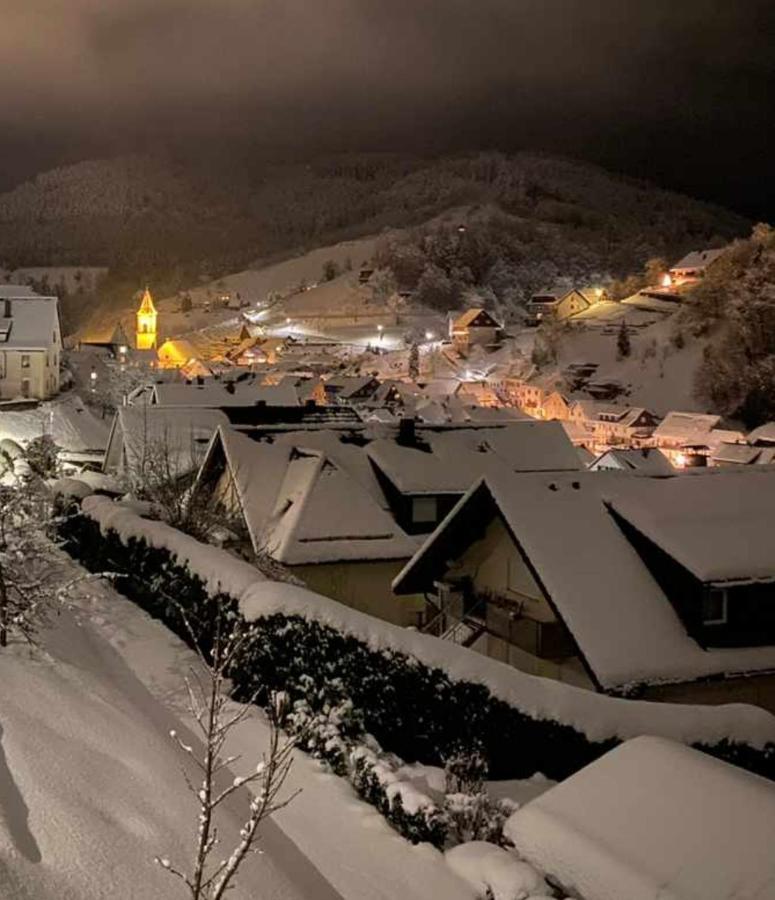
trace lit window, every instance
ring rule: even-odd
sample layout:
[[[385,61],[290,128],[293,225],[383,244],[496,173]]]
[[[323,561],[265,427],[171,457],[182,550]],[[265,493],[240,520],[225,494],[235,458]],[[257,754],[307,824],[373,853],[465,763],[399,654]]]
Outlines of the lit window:
[[[435,497],[414,497],[412,500],[412,521],[415,523],[435,523],[437,520],[437,501]]]
[[[711,625],[726,624],[728,619],[728,602],[727,591],[723,589],[716,589],[712,588],[705,593],[702,604],[702,620],[704,625]]]
[[[22,354],[21,359],[21,368],[24,369],[30,368],[30,356],[27,354]]]

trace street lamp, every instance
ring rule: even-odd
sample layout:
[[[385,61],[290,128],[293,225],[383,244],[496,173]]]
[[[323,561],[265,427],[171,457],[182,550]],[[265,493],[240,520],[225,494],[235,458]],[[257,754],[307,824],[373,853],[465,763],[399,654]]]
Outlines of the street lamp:
[[[426,331],[425,333],[425,337],[426,341],[432,341],[434,338],[434,333],[431,331]]]
[[[381,343],[382,340],[384,326],[381,324],[377,324],[377,328],[379,335],[379,339]]]
[[[95,391],[96,387],[97,377],[97,372],[93,368],[90,374],[90,378],[91,392]]]

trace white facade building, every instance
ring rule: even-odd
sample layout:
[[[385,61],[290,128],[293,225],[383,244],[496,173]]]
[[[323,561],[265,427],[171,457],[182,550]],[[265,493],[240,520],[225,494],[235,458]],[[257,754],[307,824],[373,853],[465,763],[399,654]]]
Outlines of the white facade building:
[[[33,398],[46,399],[58,393],[60,384],[60,360],[62,349],[62,337],[57,296],[39,296],[30,287],[17,285],[0,285],[0,399]]]

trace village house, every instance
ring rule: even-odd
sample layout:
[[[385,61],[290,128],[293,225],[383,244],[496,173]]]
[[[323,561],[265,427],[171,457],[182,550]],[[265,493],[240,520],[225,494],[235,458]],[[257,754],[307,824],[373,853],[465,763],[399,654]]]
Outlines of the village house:
[[[207,492],[211,502],[229,521],[236,537],[233,547],[249,558],[269,557],[312,590],[379,618],[402,625],[418,625],[424,606],[421,598],[403,598],[397,602],[391,592],[390,581],[416,549],[418,542],[403,531],[394,519],[365,454],[358,444],[340,440],[340,434],[322,431],[278,433],[258,441],[227,428],[220,428],[214,437],[198,475],[196,490]]]
[[[124,477],[131,483],[141,482],[148,466],[156,466],[156,472],[165,471],[177,478],[191,475],[198,469],[210,440],[219,426],[228,426],[229,420],[222,411],[211,409],[170,409],[141,405],[119,407],[112,422],[102,466],[103,472]]]
[[[421,535],[433,529],[479,474],[496,469],[579,469],[579,462],[559,426],[532,422],[507,427],[416,429],[412,421],[403,419],[391,437],[372,438],[362,430],[255,430],[238,433],[222,427],[213,441],[198,476],[198,485],[232,517],[234,533],[243,535],[236,547],[248,555],[264,553],[303,580],[311,588],[355,608],[402,625],[421,625],[426,608],[423,597],[396,600],[390,582],[420,546]]]
[[[680,468],[753,461],[753,456],[743,447],[747,442],[745,435],[740,431],[717,427],[721,421],[720,416],[702,414],[670,412],[653,432],[653,444],[664,451],[674,465]],[[733,451],[732,445],[741,445],[742,449]]]
[[[569,405],[568,420],[581,424],[591,434],[592,440],[597,446],[616,445],[625,445],[629,447],[638,447],[648,443],[658,423],[658,417],[644,408],[620,406],[584,400],[578,400]]]
[[[710,249],[698,251],[692,251],[671,267],[669,273],[671,281],[677,285],[695,282],[704,277],[707,272],[725,252],[726,248]]]
[[[527,305],[526,309],[528,316],[527,324],[537,325],[546,320],[564,321],[590,308],[598,299],[592,290],[575,288],[563,293],[554,293],[546,292],[533,295]]]
[[[775,709],[775,620],[769,599],[775,579],[775,472],[759,466],[751,469],[704,469],[672,477],[652,478],[619,472],[494,475],[483,478],[466,493],[393,583],[398,595],[424,593],[429,600],[428,620],[437,623],[437,632],[526,671],[608,693],[690,703],[748,702]]]
[[[356,404],[368,401],[372,397],[379,387],[379,381],[371,376],[334,375],[324,382],[324,388],[327,402],[334,403]]]
[[[189,341],[185,339],[169,339],[162,343],[157,352],[159,364],[162,368],[182,368],[199,359],[200,354],[196,347]],[[154,335],[154,346],[156,340]]]
[[[510,401],[527,414],[538,418],[544,402],[544,389],[539,385],[531,384],[520,379],[513,378],[506,381],[506,392]]]
[[[677,472],[663,452],[655,448],[628,449],[614,448],[605,451],[590,461],[587,468],[592,471],[616,471],[635,472],[656,477],[673,475]]]
[[[473,347],[494,348],[498,346],[502,339],[503,327],[490,313],[481,308],[471,308],[460,314],[451,314],[449,322],[449,335],[455,349],[462,355],[466,356]]]
[[[60,386],[60,360],[63,346],[57,296],[40,297],[30,287],[13,285],[0,285],[0,399],[32,398],[47,399],[58,393]]]
[[[547,394],[539,410],[541,418],[549,420],[567,421],[570,417],[571,402],[562,394],[558,391],[553,391]]]

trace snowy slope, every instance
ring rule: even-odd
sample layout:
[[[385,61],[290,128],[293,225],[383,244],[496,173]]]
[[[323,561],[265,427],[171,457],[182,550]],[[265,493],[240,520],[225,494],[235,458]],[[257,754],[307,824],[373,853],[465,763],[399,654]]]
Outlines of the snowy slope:
[[[702,357],[704,340],[684,335],[686,344],[678,349],[671,340],[676,328],[674,315],[645,312],[623,304],[610,304],[612,310],[602,319],[584,318],[584,326],[578,325],[562,335],[557,364],[542,370],[539,381],[548,383],[572,363],[598,363],[592,381],[616,380],[627,386],[630,392],[618,402],[633,406],[643,406],[661,416],[671,410],[704,411],[704,407],[694,394],[695,373]],[[627,321],[631,346],[630,357],[617,359],[617,333],[622,318]]]
[[[16,900],[145,900],[187,897],[175,879],[152,863],[157,853],[185,864],[195,826],[196,809],[184,785],[180,755],[167,735],[171,726],[187,733],[147,690],[99,634],[88,617],[64,610],[42,636],[43,650],[33,652],[16,645],[0,653],[0,888],[0,897]],[[260,885],[261,897],[284,900],[319,897],[334,900],[337,896],[302,855],[272,827],[266,831],[265,854],[250,860],[234,898],[252,898]],[[239,814],[248,802],[247,794],[229,809],[222,821],[225,841],[236,839]],[[173,671],[181,653],[168,655],[167,664]]]

